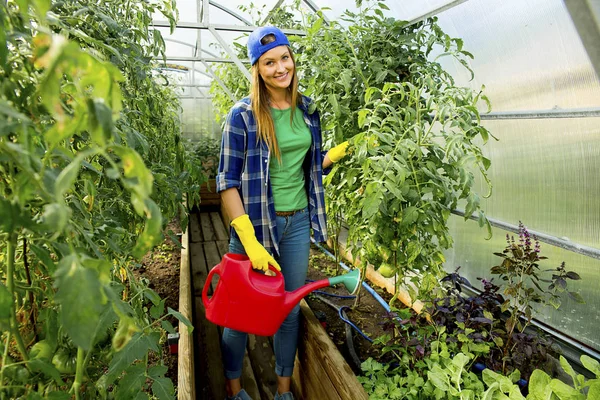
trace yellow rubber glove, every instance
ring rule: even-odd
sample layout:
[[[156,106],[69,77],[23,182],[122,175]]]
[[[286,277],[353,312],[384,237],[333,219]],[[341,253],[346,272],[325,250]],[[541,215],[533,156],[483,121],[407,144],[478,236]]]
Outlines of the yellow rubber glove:
[[[261,270],[265,272],[269,271],[269,264],[276,268],[278,271],[282,271],[279,265],[275,260],[267,251],[261,243],[256,239],[254,227],[246,213],[232,220],[231,224],[238,235],[246,253],[250,260],[253,268]]]
[[[339,145],[336,146],[330,149],[327,154],[330,160],[334,163],[338,161],[346,155],[346,151],[349,144],[347,140]]]

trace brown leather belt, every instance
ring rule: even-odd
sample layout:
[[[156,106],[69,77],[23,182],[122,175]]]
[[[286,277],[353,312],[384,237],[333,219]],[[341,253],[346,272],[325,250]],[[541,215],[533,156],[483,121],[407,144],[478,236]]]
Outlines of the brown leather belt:
[[[287,211],[276,211],[276,215],[279,216],[283,216],[287,217],[288,216],[292,216],[299,212],[305,210],[303,209],[297,209],[299,210]]]

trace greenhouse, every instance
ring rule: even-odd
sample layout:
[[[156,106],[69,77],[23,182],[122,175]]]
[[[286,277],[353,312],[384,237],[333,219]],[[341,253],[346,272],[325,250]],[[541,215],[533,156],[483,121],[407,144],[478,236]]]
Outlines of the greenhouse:
[[[238,400],[483,399],[600,399],[600,0],[255,0],[251,2],[216,0],[91,1],[87,0],[9,0],[0,9],[0,399],[234,399]]]

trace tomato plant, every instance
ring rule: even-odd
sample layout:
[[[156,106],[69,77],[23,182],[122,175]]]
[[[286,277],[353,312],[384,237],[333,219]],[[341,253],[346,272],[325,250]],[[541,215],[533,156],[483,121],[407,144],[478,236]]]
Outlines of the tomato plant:
[[[198,201],[198,190],[204,178],[200,161],[184,146],[180,136],[179,103],[174,91],[154,81],[153,59],[164,56],[164,43],[159,31],[147,28],[155,12],[162,12],[172,23],[176,20],[173,2],[165,1],[138,3],[118,2],[24,0],[0,4],[0,209],[0,260],[3,274],[0,284],[0,395],[12,398],[106,398],[116,393],[122,398],[147,397],[146,390],[163,399],[174,398],[174,386],[164,375],[166,367],[148,364],[148,354],[154,351],[162,359],[160,343],[166,340],[167,316],[172,314],[191,327],[190,322],[174,310],[167,309],[157,294],[135,278],[130,266],[162,240],[166,223],[179,215],[182,226],[187,225],[187,211],[183,205],[184,195],[191,206]]]
[[[421,297],[437,287],[437,278],[444,260],[443,251],[453,245],[447,222],[452,209],[465,207],[465,219],[475,214],[491,236],[491,227],[480,205],[480,195],[474,190],[475,172],[479,173],[488,188],[484,196],[491,195],[491,186],[486,172],[491,162],[483,156],[480,146],[492,136],[480,123],[480,103],[489,110],[490,105],[484,92],[456,86],[454,80],[436,61],[438,56],[452,57],[471,72],[467,59],[474,57],[463,48],[463,40],[446,35],[432,18],[412,25],[385,15],[387,7],[384,2],[359,1],[356,12],[346,12],[335,21],[326,22],[321,13],[303,15],[302,27],[307,36],[290,38],[295,51],[300,80],[304,93],[314,99],[314,107],[320,111],[325,148],[350,139],[349,156],[337,163],[325,180],[330,237],[339,235],[342,223],[348,227],[348,245],[364,260],[378,268],[385,263],[384,273],[388,276],[412,274],[421,288]],[[217,110],[223,108],[217,96]],[[297,23],[287,22],[289,26],[297,27]]]

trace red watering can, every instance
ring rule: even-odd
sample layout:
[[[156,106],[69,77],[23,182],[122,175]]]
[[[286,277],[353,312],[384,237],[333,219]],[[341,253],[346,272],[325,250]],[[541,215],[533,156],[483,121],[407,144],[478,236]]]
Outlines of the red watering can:
[[[306,285],[292,292],[285,292],[283,275],[272,267],[269,269],[276,274],[270,276],[253,270],[249,259],[244,255],[226,253],[218,265],[212,268],[206,280],[202,294],[202,298],[208,320],[218,325],[260,336],[270,336],[276,333],[282,323],[292,309],[304,297],[312,291],[339,283],[344,283],[349,292],[355,292],[359,288],[360,278],[360,271],[356,269],[344,275],[327,279],[320,280]],[[220,276],[212,298],[207,295],[214,274]]]

